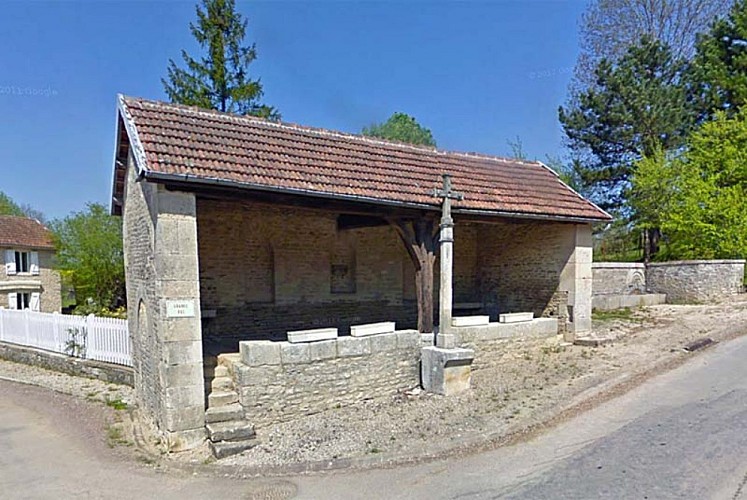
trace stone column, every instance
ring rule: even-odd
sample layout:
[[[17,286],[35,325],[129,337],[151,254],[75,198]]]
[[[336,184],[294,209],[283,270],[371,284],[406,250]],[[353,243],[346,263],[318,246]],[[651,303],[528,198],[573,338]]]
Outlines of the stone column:
[[[572,250],[561,274],[560,289],[568,292],[569,325],[564,340],[572,342],[580,335],[591,331],[592,287],[592,237],[590,224],[578,224],[569,229],[569,236],[572,240]]]
[[[167,438],[170,450],[179,450],[192,448],[202,443],[205,437],[205,414],[198,255],[196,202],[194,194],[168,190],[159,184],[157,192],[157,209],[154,245],[155,284],[158,307],[161,356],[159,371],[161,380],[161,430]]]
[[[439,315],[439,330],[436,339],[436,346],[443,348],[456,348],[456,343],[455,335],[451,333],[453,300],[453,247],[454,243],[453,232],[453,223],[451,218],[442,220],[440,227],[440,260]]]

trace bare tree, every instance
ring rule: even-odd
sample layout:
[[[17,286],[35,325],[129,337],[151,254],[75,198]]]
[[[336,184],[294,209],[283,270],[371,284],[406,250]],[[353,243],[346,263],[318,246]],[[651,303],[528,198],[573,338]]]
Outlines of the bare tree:
[[[581,52],[577,62],[572,90],[582,89],[593,85],[594,69],[603,58],[615,61],[625,53],[630,46],[638,42],[642,36],[647,35],[668,45],[675,59],[690,59],[694,54],[697,34],[706,31],[715,19],[727,15],[733,0],[592,0],[580,23],[580,38]]]

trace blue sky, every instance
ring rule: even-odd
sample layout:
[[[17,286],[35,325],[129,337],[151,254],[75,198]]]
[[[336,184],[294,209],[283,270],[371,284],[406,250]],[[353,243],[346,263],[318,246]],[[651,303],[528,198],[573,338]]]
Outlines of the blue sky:
[[[506,141],[519,135],[530,158],[562,153],[562,134],[557,119],[557,107],[563,103],[578,51],[577,27],[585,1],[491,1],[487,2],[323,1],[298,1],[237,2],[239,11],[249,18],[248,40],[256,42],[260,58],[250,67],[265,85],[265,102],[279,108],[285,121],[351,132],[386,118],[394,111],[404,111],[432,130],[440,148],[503,155],[511,153]],[[178,60],[182,47],[194,55],[198,51],[187,26],[194,18],[194,1],[102,1],[1,2],[0,35],[0,189],[20,203],[28,203],[52,219],[83,208],[87,201],[109,202],[111,187],[116,93],[165,100],[161,82],[169,57]]]

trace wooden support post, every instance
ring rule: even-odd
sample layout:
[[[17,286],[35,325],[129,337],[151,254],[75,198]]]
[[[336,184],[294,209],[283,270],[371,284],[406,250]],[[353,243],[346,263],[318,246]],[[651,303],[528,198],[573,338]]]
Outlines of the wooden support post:
[[[416,285],[416,293],[418,309],[418,330],[422,333],[432,333],[434,329],[433,293],[434,289],[434,267],[436,254],[438,231],[434,218],[425,216],[416,220],[390,219],[389,221],[401,238],[410,257],[415,267]]]

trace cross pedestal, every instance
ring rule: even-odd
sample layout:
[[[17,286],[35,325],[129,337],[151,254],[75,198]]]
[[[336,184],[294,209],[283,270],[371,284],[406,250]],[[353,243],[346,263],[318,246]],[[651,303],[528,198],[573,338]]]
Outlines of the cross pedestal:
[[[440,226],[440,278],[439,327],[436,337],[436,345],[423,348],[421,352],[421,377],[424,389],[438,394],[449,395],[464,391],[470,387],[471,373],[471,365],[474,358],[474,350],[457,348],[457,339],[452,329],[453,285],[453,246],[454,242],[453,231],[454,223],[451,217],[451,199],[462,200],[463,195],[452,190],[450,174],[443,174],[443,188],[435,190],[434,196],[443,198],[442,215]]]

